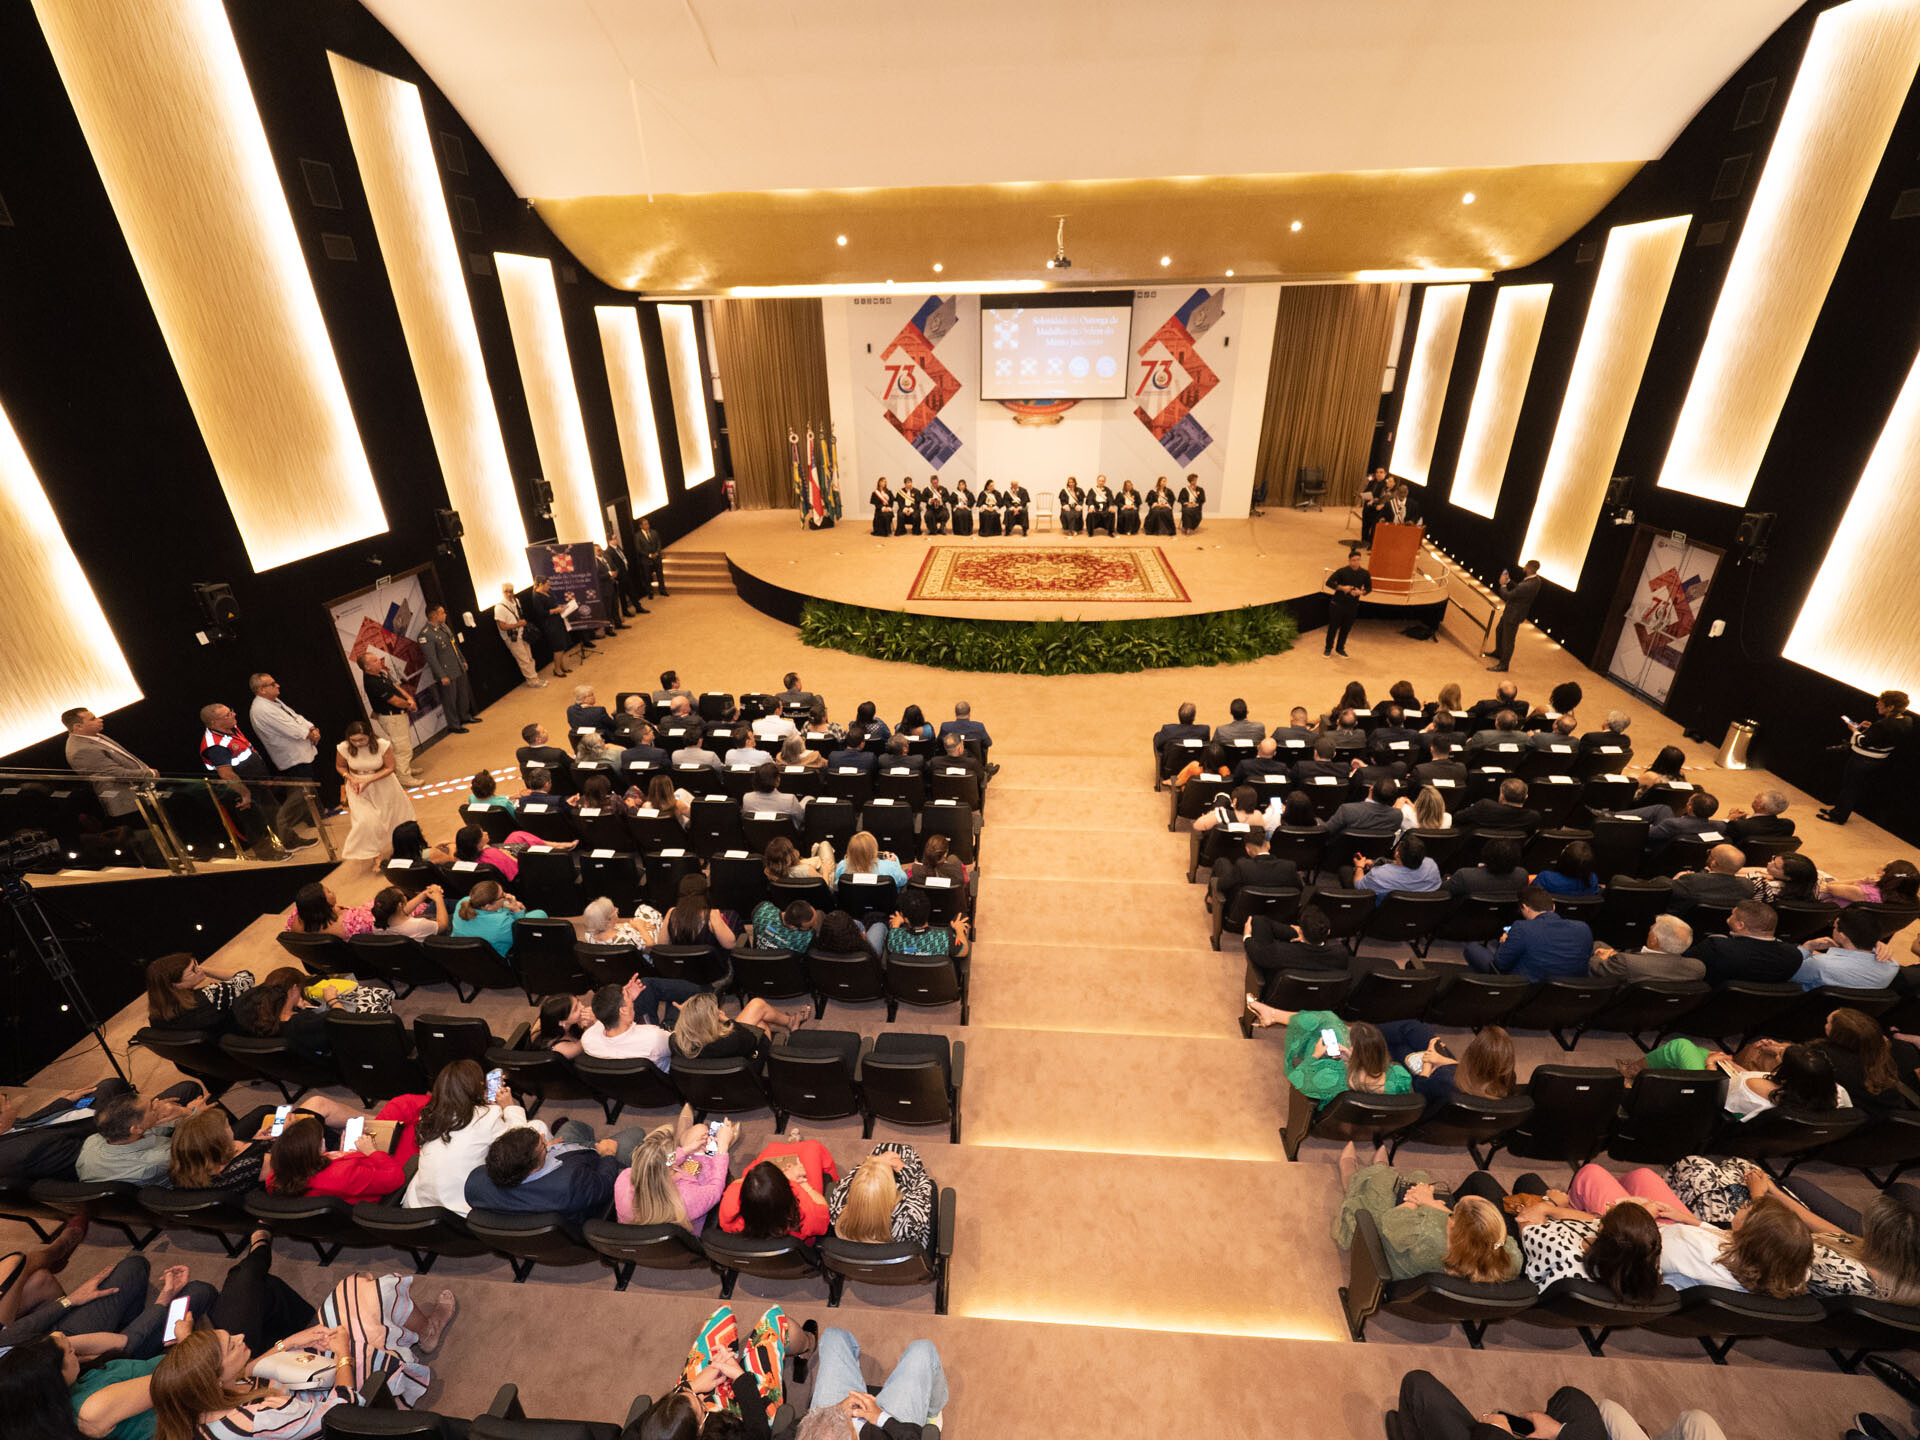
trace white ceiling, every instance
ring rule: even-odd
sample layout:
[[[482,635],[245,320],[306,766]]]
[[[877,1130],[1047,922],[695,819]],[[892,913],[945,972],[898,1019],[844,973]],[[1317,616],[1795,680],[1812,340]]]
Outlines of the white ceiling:
[[[523,196],[543,197],[1321,172],[1648,160],[1660,154],[1698,108],[1797,6],[1798,0],[1109,0],[959,0],[942,5],[884,0],[362,0],[434,77]]]

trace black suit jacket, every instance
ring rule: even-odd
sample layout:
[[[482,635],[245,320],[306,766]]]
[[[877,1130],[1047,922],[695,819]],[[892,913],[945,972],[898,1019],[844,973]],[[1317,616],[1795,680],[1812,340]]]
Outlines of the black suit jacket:
[[[1482,699],[1469,708],[1467,723],[1457,725],[1459,732],[1468,737],[1482,730],[1494,729],[1494,718],[1503,710],[1511,710],[1517,718],[1524,719],[1531,709],[1528,703],[1520,696],[1510,703],[1495,699]]]
[[[1296,864],[1291,860],[1269,854],[1253,856],[1243,855],[1214,862],[1213,874],[1224,896],[1229,900],[1244,886],[1275,888],[1299,887],[1299,876]]]
[[[1241,761],[1235,768],[1229,782],[1230,786],[1261,780],[1279,779],[1284,780],[1290,776],[1290,766],[1280,758],[1265,759],[1256,756]]]
[[[1543,821],[1540,813],[1531,809],[1509,805],[1494,799],[1484,799],[1467,806],[1455,815],[1456,828],[1525,831],[1531,832],[1540,829]]]
[[[1322,761],[1315,758],[1308,758],[1298,761],[1294,768],[1295,778],[1303,780],[1319,776],[1327,776],[1344,780],[1348,778],[1351,772],[1351,762],[1347,760]]]
[[[603,738],[612,739],[616,732],[615,721],[603,705],[588,706],[570,705],[566,711],[569,733],[574,734],[587,727],[593,727]]]
[[[528,766],[541,766],[564,775],[570,770],[571,758],[567,752],[549,745],[536,747],[522,746],[515,753],[523,777]]]
[[[620,757],[620,767],[623,771],[632,764],[636,763],[665,769],[669,767],[670,758],[668,752],[656,746],[634,745],[622,750]]]
[[[1724,934],[1701,937],[1686,953],[1706,965],[1705,980],[1713,986],[1736,980],[1755,982],[1780,982],[1791,980],[1802,960],[1798,948],[1785,941]]]
[[[1795,831],[1794,822],[1781,816],[1753,815],[1746,818],[1727,822],[1722,828],[1733,843],[1739,844],[1749,839],[1767,837],[1784,837],[1793,835]]]
[[[1591,754],[1603,746],[1617,747],[1623,752],[1618,762],[1623,765],[1631,758],[1633,747],[1625,735],[1608,730],[1600,730],[1582,735],[1578,742],[1580,752],[1583,756]]]

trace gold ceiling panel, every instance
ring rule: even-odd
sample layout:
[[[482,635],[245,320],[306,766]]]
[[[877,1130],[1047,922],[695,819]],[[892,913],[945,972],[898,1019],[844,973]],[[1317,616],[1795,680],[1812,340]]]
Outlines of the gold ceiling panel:
[[[1358,271],[1436,268],[1494,272],[1530,263],[1568,238],[1623,187],[1640,162],[1489,168],[862,189],[611,196],[534,200],[540,214],[578,258],[610,285],[651,294],[719,294],[739,285],[932,284],[936,263],[947,280],[1046,279],[1060,284],[1129,286],[1222,277],[1229,269],[1241,280],[1348,278]],[[1067,216],[1066,247],[1073,269],[1045,270],[1059,215]]]

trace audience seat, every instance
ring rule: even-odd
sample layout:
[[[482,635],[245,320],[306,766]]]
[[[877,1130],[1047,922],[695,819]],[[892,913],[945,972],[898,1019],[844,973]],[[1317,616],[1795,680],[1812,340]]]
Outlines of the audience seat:
[[[1446,977],[1440,970],[1409,969],[1405,970],[1378,970],[1362,975],[1337,1008],[1344,1018],[1377,1024],[1422,1017]]]
[[[1835,918],[1843,907],[1828,901],[1778,901],[1773,904],[1777,916],[1776,937],[1798,945],[1812,939],[1831,935]]]
[[[260,1036],[225,1034],[220,1037],[219,1047],[237,1063],[249,1067],[257,1077],[278,1088],[284,1100],[290,1103],[306,1090],[329,1087],[339,1082],[334,1065],[290,1048],[284,1036]]]
[[[456,905],[469,894],[474,887],[483,881],[492,881],[512,893],[514,887],[502,871],[489,862],[456,860],[434,866],[436,880],[442,887],[445,898],[450,905]]]
[[[881,850],[903,857],[917,855],[921,849],[917,841],[914,810],[903,801],[877,797],[864,806],[861,812],[861,826],[875,836]]]
[[[517,816],[516,827],[549,844],[569,844],[577,838],[572,819],[572,807],[564,807],[553,809],[525,809]]]
[[[376,932],[356,936],[346,941],[354,963],[352,973],[361,978],[371,976],[383,981],[393,988],[398,999],[406,999],[418,985],[444,983],[445,976],[426,954],[417,940],[402,934]]]
[[[1614,998],[1620,988],[1614,980],[1594,977],[1555,977],[1538,983],[1511,1017],[1512,1025],[1521,1028],[1545,1030],[1552,1034],[1563,1050],[1573,1050],[1579,1035]]]
[[[1721,1072],[1650,1069],[1642,1072],[1627,1091],[1606,1148],[1611,1159],[1637,1165],[1667,1165],[1687,1155],[1710,1153],[1724,1122],[1724,1103],[1729,1078]]]
[[[502,1043],[492,1032],[487,1021],[480,1017],[429,1013],[416,1017],[412,1025],[416,1061],[427,1075],[437,1075],[445,1065],[461,1059],[470,1059],[484,1066],[489,1050]],[[508,1048],[518,1049],[523,1043],[531,1027],[523,1021],[505,1043]]]
[[[1371,891],[1331,886],[1317,888],[1309,902],[1321,909],[1328,919],[1330,938],[1344,940],[1356,934],[1365,926],[1375,907],[1376,898]]]
[[[411,1207],[385,1203],[363,1203],[355,1207],[355,1220],[363,1232],[380,1242],[405,1251],[413,1260],[417,1274],[426,1275],[441,1256],[472,1257],[487,1254],[491,1247],[468,1229],[465,1219],[454,1211],[437,1206]]]
[[[662,945],[651,946],[648,953],[654,972],[664,978],[684,980],[717,989],[731,981],[730,963],[708,945]]]
[[[1822,1321],[1826,1314],[1818,1300],[1805,1296],[1782,1299],[1714,1286],[1695,1286],[1681,1292],[1679,1306],[1673,1313],[1652,1319],[1645,1328],[1657,1334],[1696,1338],[1716,1365],[1724,1365],[1738,1339],[1781,1336]]]
[[[33,1182],[29,1194],[35,1205],[63,1216],[85,1214],[91,1223],[120,1231],[134,1251],[144,1251],[163,1228],[139,1201],[140,1187],[126,1182],[43,1179]]]
[[[540,997],[551,994],[579,994],[588,988],[590,982],[573,955],[577,935],[570,920],[554,918],[529,918],[521,915],[512,922],[513,940],[511,962],[530,1004],[537,1004]]]
[[[783,1131],[790,1117],[811,1121],[828,1121],[861,1115],[870,1131],[871,1119],[858,1080],[863,1038],[855,1031],[807,1029],[793,1033],[772,1048],[767,1065],[767,1090],[774,1109],[776,1131]]]
[[[812,1007],[816,1021],[824,1014],[826,999],[815,985],[804,955],[773,948],[736,946],[732,953],[734,988],[743,1000],[758,997],[771,1003],[804,998]]]
[[[581,1055],[570,1061],[573,1073],[602,1105],[608,1126],[614,1125],[627,1105],[644,1110],[677,1110],[683,1104],[683,1097],[670,1078],[651,1061],[643,1058],[612,1059]]]
[[[1462,943],[1491,943],[1497,940],[1505,929],[1520,918],[1518,892],[1486,891],[1458,897],[1456,906],[1439,928],[1435,938]]]
[[[1589,1030],[1625,1033],[1645,1053],[1662,1037],[1676,1032],[1684,1018],[1711,997],[1712,989],[1705,981],[1662,981],[1641,980],[1621,984],[1607,1003],[1580,1028],[1582,1036]]]
[[[325,977],[353,974],[354,956],[341,936],[325,933],[311,934],[282,930],[276,933],[276,940],[310,976]]]
[[[510,891],[529,908],[545,910],[549,915],[575,915],[581,913],[586,901],[574,852],[557,850],[542,846],[532,846],[520,858],[519,872]]]
[[[1209,893],[1211,901],[1211,947],[1217,951],[1221,949],[1222,936],[1229,930],[1236,935],[1243,934],[1249,921],[1256,915],[1263,916],[1276,927],[1291,925],[1297,917],[1301,904],[1302,891],[1296,887],[1243,886],[1235,893],[1231,902],[1224,902],[1215,885],[1209,881]]]
[[[683,1226],[668,1224],[639,1226],[603,1219],[585,1221],[582,1231],[584,1242],[612,1265],[616,1291],[626,1291],[636,1268],[674,1272],[715,1268],[697,1238]]]
[[[326,1015],[327,1033],[339,1082],[370,1106],[398,1095],[426,1093],[432,1081],[414,1059],[406,1025],[394,1014],[358,1014],[334,1010]]]
[[[572,948],[573,962],[594,988],[608,984],[622,984],[634,975],[652,973],[644,951],[628,944],[604,944],[576,940]]]
[[[816,947],[805,956],[810,977],[822,999],[848,1003],[886,1000],[886,978],[884,960],[869,953],[837,953]]]
[[[1323,858],[1327,837],[1324,827],[1308,829],[1283,826],[1269,835],[1269,854],[1294,862],[1302,882],[1311,882],[1317,874]]]
[[[597,1261],[599,1255],[579,1238],[579,1233],[562,1211],[506,1212],[475,1208],[466,1218],[466,1229],[489,1250],[508,1260],[515,1284],[524,1283],[536,1265],[573,1265]]]
[[[1611,1288],[1580,1275],[1559,1280],[1545,1289],[1533,1306],[1514,1317],[1524,1323],[1544,1328],[1576,1330],[1592,1356],[1602,1357],[1604,1344],[1616,1330],[1642,1328],[1679,1310],[1680,1292],[1662,1284],[1648,1302],[1635,1302],[1622,1299]]]
[[[696,1119],[703,1120],[710,1114],[733,1116],[773,1108],[760,1074],[751,1060],[744,1057],[674,1059],[669,1078],[686,1103],[694,1108]],[[776,1116],[776,1130],[781,1128]]]
[[[921,835],[941,834],[948,839],[951,856],[965,864],[972,865],[977,859],[978,814],[973,809],[957,801],[941,799],[929,801],[921,813]]]
[[[312,1246],[320,1266],[329,1266],[346,1245],[369,1246],[380,1242],[357,1227],[354,1206],[336,1196],[281,1197],[257,1188],[246,1195],[243,1203],[246,1213],[276,1236],[301,1240]]]
[[[806,808],[804,833],[799,843],[804,851],[824,841],[832,845],[836,855],[843,855],[852,836],[859,828],[859,812],[855,800],[837,792],[822,795],[809,802]],[[823,776],[823,787],[828,783]]]
[[[946,876],[929,876],[909,882],[908,889],[922,891],[928,898],[930,923],[935,926],[950,926],[955,918],[962,914],[970,914],[972,910],[971,897],[966,886]]]
[[[462,1003],[469,1003],[484,989],[518,990],[522,988],[519,977],[488,941],[475,936],[436,935],[422,941],[423,947],[434,962],[444,973]]]
[[[631,914],[643,900],[645,879],[640,857],[631,853],[608,852],[604,848],[579,852],[580,882],[587,895],[610,898],[623,914]],[[576,913],[585,906],[583,901],[565,913]]]
[[[1770,835],[1766,836],[1753,836],[1737,843],[1743,854],[1746,865],[1764,867],[1776,856],[1798,852],[1804,842],[1798,835]]]
[[[889,1022],[896,1018],[898,1005],[903,1003],[923,1007],[959,1006],[959,1024],[966,1027],[970,1016],[969,961],[963,957],[889,953],[885,958],[886,991]]]
[[[763,1238],[725,1232],[716,1225],[710,1225],[702,1236],[702,1247],[708,1259],[718,1268],[721,1278],[720,1297],[730,1301],[739,1276],[744,1273],[766,1280],[789,1281],[821,1276],[824,1272],[816,1248],[790,1236]]]
[[[873,1244],[848,1241],[830,1233],[820,1241],[820,1259],[829,1283],[829,1308],[839,1306],[846,1282],[893,1287],[933,1286],[935,1314],[948,1314],[948,1273],[954,1248],[957,1206],[954,1189],[936,1187],[930,1244],[924,1246],[910,1241]]]
[[[1824,1163],[1853,1167],[1861,1171],[1877,1188],[1885,1190],[1920,1162],[1920,1111],[1895,1110],[1881,1113],[1857,1130],[1828,1144],[1814,1157]]]
[[[1391,1136],[1388,1141],[1389,1164],[1393,1160],[1402,1144],[1408,1142],[1466,1148],[1478,1169],[1486,1169],[1492,1152],[1481,1150],[1530,1119],[1535,1104],[1528,1094],[1519,1093],[1496,1099],[1477,1097],[1456,1091],[1453,1096],[1432,1108],[1416,1124]]]
[[[459,811],[463,825],[477,826],[483,830],[489,843],[495,845],[503,844],[511,833],[518,827],[515,814],[499,806],[461,804]]]
[[[1650,827],[1648,821],[1636,816],[1627,817],[1595,814],[1587,823],[1593,834],[1591,844],[1595,854],[1595,871],[1602,876],[1639,875],[1642,871]],[[1587,804],[1594,805],[1591,797],[1593,785],[1589,782]],[[1614,803],[1627,804],[1633,799],[1630,795]]]
[[[1805,992],[1794,982],[1732,981],[1713,987],[1711,994],[1685,1016],[1684,1032],[1689,1035],[1707,1037],[1719,1043],[1713,1047],[1735,1052],[1748,1038],[1769,1032],[1778,1021],[1801,1003]]]
[[[1426,1104],[1419,1095],[1387,1095],[1348,1090],[1319,1106],[1301,1091],[1289,1086],[1287,1119],[1280,1131],[1287,1160],[1296,1162],[1301,1144],[1309,1137],[1352,1139],[1363,1146],[1382,1143],[1385,1138],[1420,1121]]]
[[[1771,1028],[1771,1033],[1778,1038],[1789,1040],[1814,1040],[1823,1036],[1827,1018],[1836,1009],[1849,1008],[1881,1021],[1901,1000],[1899,993],[1891,987],[1870,988],[1823,985],[1806,991],[1799,1005],[1792,1009]]]
[[[1336,1009],[1354,986],[1352,977],[1345,971],[1283,970],[1266,983],[1272,996],[1271,1003],[1278,1008],[1292,1011]],[[1249,1013],[1242,1004],[1239,1012],[1243,1036],[1251,1037],[1254,1029]],[[1261,994],[1262,986],[1258,972],[1250,968],[1249,988],[1257,997]]]
[[[1560,1161],[1575,1170],[1603,1151],[1625,1088],[1623,1076],[1616,1070],[1588,1067],[1541,1065],[1534,1068],[1524,1089],[1534,1102],[1534,1113],[1529,1119],[1492,1145],[1494,1154],[1504,1149],[1518,1158]]]
[[[241,1202],[244,1192],[232,1189],[182,1189],[163,1187],[143,1187],[138,1193],[139,1206],[169,1229],[193,1229],[213,1235],[231,1259],[243,1253],[249,1235],[259,1223],[245,1211]]]
[[[1388,893],[1365,919],[1361,929],[1348,936],[1348,951],[1355,954],[1362,939],[1408,944],[1417,958],[1426,956],[1439,929],[1454,907],[1454,897],[1444,891],[1426,892],[1394,891]]]
[[[1792,1344],[1824,1349],[1843,1373],[1855,1373],[1868,1353],[1909,1351],[1920,1347],[1920,1309],[1862,1295],[1822,1298],[1822,1321],[1797,1329],[1779,1332],[1776,1337]]]
[[[888,876],[843,874],[835,888],[835,906],[841,911],[860,921],[870,914],[889,916],[899,908],[897,883]]]
[[[436,880],[432,866],[423,861],[397,858],[391,858],[382,867],[382,876],[386,883],[400,889],[410,899],[417,895]]]
[[[675,904],[680,883],[685,876],[700,871],[702,861],[683,843],[646,854],[644,861],[644,900],[664,916]]]
[[[203,1087],[211,1099],[218,1099],[231,1085],[252,1083],[258,1076],[248,1063],[223,1051],[212,1034],[201,1031],[148,1026],[137,1032],[129,1044],[148,1050]]]
[[[1512,975],[1487,975],[1456,968],[1444,974],[1441,986],[1426,1006],[1421,1017],[1435,1026],[1480,1029],[1487,1025],[1504,1023],[1507,1017],[1523,1003],[1532,985],[1525,977]]]
[[[867,1103],[867,1120],[862,1136],[871,1138],[876,1121],[915,1127],[946,1124],[951,1144],[960,1144],[966,1046],[963,1041],[949,1041],[946,1035],[892,1032],[878,1036],[872,1049],[863,1057],[860,1074],[862,1094]]]
[[[1672,882],[1668,877],[1641,878],[1631,874],[1615,873],[1605,883],[1600,910],[1592,923],[1596,938],[1620,951],[1629,951],[1644,947],[1652,919],[1671,908]]]
[[[1744,1119],[1726,1118],[1712,1153],[1753,1161],[1777,1180],[1784,1181],[1800,1163],[1824,1147],[1848,1138],[1868,1123],[1868,1112],[1853,1107],[1820,1112],[1778,1105]]]

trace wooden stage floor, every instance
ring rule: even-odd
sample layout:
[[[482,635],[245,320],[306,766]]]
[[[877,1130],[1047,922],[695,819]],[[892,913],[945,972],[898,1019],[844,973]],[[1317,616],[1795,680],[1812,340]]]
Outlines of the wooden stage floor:
[[[848,604],[962,618],[1008,620],[1108,620],[1200,613],[1293,599],[1321,590],[1326,575],[1345,562],[1345,545],[1357,536],[1357,524],[1343,506],[1316,511],[1270,508],[1261,519],[1208,520],[1194,536],[1094,538],[1050,532],[989,540],[955,537],[873,537],[865,510],[827,531],[803,531],[790,510],[727,511],[669,548],[675,554],[722,554],[746,573],[780,588]],[[1109,603],[1073,597],[1044,601],[926,601],[907,598],[932,544],[1058,548],[1158,545],[1189,597],[1185,602]],[[1414,596],[1416,603],[1437,600],[1441,592],[1436,588]]]

